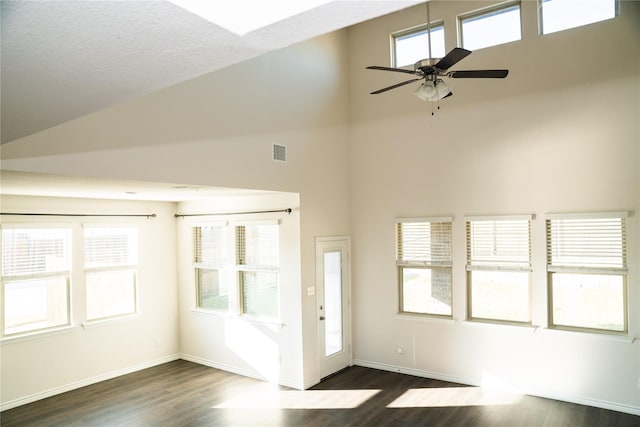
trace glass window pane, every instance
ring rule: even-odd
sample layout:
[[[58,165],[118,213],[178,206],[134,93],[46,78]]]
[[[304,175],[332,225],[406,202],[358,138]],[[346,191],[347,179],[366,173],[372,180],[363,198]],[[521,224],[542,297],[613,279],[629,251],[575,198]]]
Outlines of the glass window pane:
[[[427,29],[422,29],[411,33],[401,35],[394,37],[395,47],[395,67],[401,67],[414,64],[418,61],[429,57],[429,41]],[[434,58],[442,58],[446,54],[445,49],[444,28],[442,25],[431,28],[431,56]]]
[[[278,294],[278,273],[274,272],[254,271],[241,271],[240,275],[242,291],[242,300],[243,314],[253,315],[261,317],[273,318],[277,318],[279,313]]]
[[[552,321],[554,325],[620,331],[625,331],[624,306],[624,279],[621,275],[553,273],[552,278],[552,299],[553,303],[552,312]]]
[[[543,34],[548,34],[566,29],[573,28],[609,19],[616,17],[616,0],[543,0],[541,14]]]
[[[401,268],[402,280],[402,304],[401,311],[406,312],[442,315],[452,315],[451,302],[451,268]]]
[[[87,312],[87,320],[93,320],[127,314],[131,314],[136,312],[136,302],[135,277],[136,275],[134,271],[104,271],[100,272],[86,273],[86,290]]]
[[[506,8],[493,11],[489,13],[462,19],[461,24],[463,48],[473,50],[505,43],[521,39],[521,29],[520,8],[519,4]]]
[[[238,264],[244,265],[265,266],[278,266],[279,262],[279,229],[278,225],[254,225],[250,226],[236,227],[242,230],[239,245],[239,257]]]
[[[342,350],[343,346],[343,329],[342,306],[342,283],[341,252],[338,251],[324,253],[324,294],[325,316],[325,356],[329,356]]]
[[[14,229],[2,229],[2,276],[13,276],[31,274],[43,274],[57,272],[69,272],[71,267],[71,257],[70,230],[65,228],[36,228]]]
[[[520,322],[528,322],[530,318],[529,289],[529,272],[484,271],[471,271],[471,318]]]
[[[199,226],[193,228],[193,235],[194,251],[193,256],[194,263],[209,266],[217,267],[223,265],[227,258],[227,235],[225,227],[213,226]]]
[[[119,227],[115,228],[103,227],[85,227],[84,232],[84,246],[85,268],[95,268],[117,266],[125,266],[137,264],[138,251],[137,242],[137,229],[133,227]]]
[[[228,291],[226,283],[220,280],[220,274],[219,270],[213,269],[208,269],[196,268],[197,302],[198,308],[228,311]]]
[[[20,281],[4,283],[4,334],[7,335],[31,331],[69,324],[68,287],[68,277],[63,277]]]

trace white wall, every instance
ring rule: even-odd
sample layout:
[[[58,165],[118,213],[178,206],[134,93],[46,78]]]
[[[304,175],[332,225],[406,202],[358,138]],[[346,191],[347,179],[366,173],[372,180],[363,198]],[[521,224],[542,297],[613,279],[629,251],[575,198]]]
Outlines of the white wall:
[[[106,178],[114,178],[291,192],[299,194],[300,246],[301,271],[298,286],[301,297],[296,305],[301,317],[302,353],[295,366],[303,366],[304,374],[296,367],[297,377],[289,379],[301,387],[308,387],[317,380],[315,297],[300,292],[315,283],[315,256],[314,237],[349,234],[348,163],[348,91],[346,45],[346,31],[326,35],[219,71],[4,145],[2,149],[2,169]],[[287,163],[278,163],[271,160],[272,143],[287,145]]]
[[[178,204],[178,211],[183,214],[220,213],[294,209],[291,213],[273,213],[185,217],[178,220],[178,250],[180,333],[180,347],[183,358],[211,366],[293,387],[301,387],[300,380],[303,376],[302,319],[300,306],[301,296],[300,230],[299,199],[297,194],[275,193],[271,195],[215,198]],[[211,314],[196,309],[195,275],[192,260],[192,226],[210,223],[223,223],[230,227],[239,222],[278,220],[280,234],[279,299],[280,317],[277,322],[269,323],[248,320],[236,314]]]
[[[441,109],[431,118],[430,108],[413,97],[409,86],[373,98],[368,92],[400,80],[392,73],[364,70],[365,65],[388,65],[389,32],[424,22],[424,10],[413,8],[278,51],[2,146],[2,169],[272,190],[300,194],[300,280],[293,295],[301,294],[297,308],[292,307],[291,318],[300,315],[302,346],[290,350],[295,359],[281,378],[304,387],[318,380],[315,299],[301,291],[315,282],[314,236],[352,234],[354,356],[358,363],[474,383],[490,375],[531,392],[635,411],[640,407],[637,382],[640,371],[639,344],[591,336],[463,322],[465,306],[463,215],[470,214],[534,213],[533,323],[542,324],[545,318],[544,241],[542,219],[545,212],[620,210],[639,211],[639,65],[637,57],[639,2],[621,2],[621,16],[612,21],[543,37],[536,36],[535,1],[523,2],[524,41],[474,52],[459,68],[510,68],[511,74],[505,81],[457,80],[451,82],[455,95],[441,103]],[[454,322],[398,320],[393,225],[395,216],[454,215]],[[223,332],[223,322],[201,319],[186,311],[180,328],[195,327],[196,334],[184,336],[184,349],[204,360],[250,371],[250,367],[222,348],[202,346],[197,337]],[[629,223],[629,294],[632,334],[638,334],[638,230],[635,212]],[[432,9],[432,17],[444,16],[450,36],[457,13],[482,6],[481,2],[436,2]],[[271,162],[271,143],[288,145],[288,163]],[[405,345],[405,355],[395,354],[396,344]]]
[[[73,304],[72,327],[55,333],[46,333],[28,338],[4,341],[0,346],[0,384],[2,409],[6,409],[94,382],[175,359],[179,353],[178,333],[177,274],[175,257],[176,231],[173,203],[116,201],[12,196],[3,195],[1,199],[3,212],[55,213],[82,214],[156,214],[157,218],[86,218],[2,216],[2,224],[20,223],[69,224],[77,231],[76,236],[82,236],[80,225],[90,223],[123,223],[137,225],[139,232],[139,258],[137,282],[139,313],[135,316],[97,323],[83,328],[84,315],[81,304]],[[72,284],[76,303],[82,292],[76,282]]]
[[[413,97],[411,85],[372,97],[368,92],[403,80],[395,73],[365,70],[366,65],[388,65],[389,33],[422,23],[426,14],[423,5],[349,28],[350,88],[350,137],[351,209],[353,245],[354,357],[359,364],[476,384],[491,378],[532,393],[640,413],[640,396],[638,388],[640,343],[585,334],[466,322],[466,307],[464,215],[535,213],[532,225],[532,303],[533,325],[546,325],[546,292],[544,214],[550,212],[632,211],[628,224],[629,256],[629,324],[631,337],[639,336],[640,309],[638,231],[640,76],[637,41],[640,37],[640,2],[620,2],[621,15],[614,20],[541,37],[536,34],[536,1],[523,2],[524,40],[476,51],[452,69],[509,68],[511,74],[504,80],[448,80],[455,96],[440,102],[440,109],[431,117],[431,106]],[[395,265],[394,217],[454,216],[453,303],[454,321],[424,320],[397,317],[397,279]],[[434,2],[431,19],[444,18],[449,36],[457,14],[480,7],[482,2]],[[396,345],[404,345],[405,355],[396,354]]]

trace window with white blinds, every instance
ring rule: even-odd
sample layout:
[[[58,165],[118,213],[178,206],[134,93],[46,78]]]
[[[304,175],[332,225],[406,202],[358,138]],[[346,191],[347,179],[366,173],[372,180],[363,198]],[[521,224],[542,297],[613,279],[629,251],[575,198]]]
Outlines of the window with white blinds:
[[[136,227],[103,227],[90,225],[84,227],[84,257],[86,296],[86,310],[87,320],[91,321],[118,316],[136,313],[136,282],[138,255],[138,231]]]
[[[193,262],[195,270],[196,290],[196,306],[200,309],[221,311],[226,312],[229,308],[229,287],[224,268],[228,268],[227,245],[227,235],[228,231],[226,226],[203,225],[192,228],[193,238]]]
[[[2,266],[3,318],[3,332],[4,336],[41,330],[70,324],[70,315],[69,310],[71,262],[71,229],[64,227],[40,227],[20,228],[2,227]]]
[[[211,267],[221,267],[225,261],[227,249],[226,234],[226,227],[218,226],[198,226],[192,228],[193,234],[193,260],[194,264]]]
[[[276,222],[275,224],[250,224],[236,226],[236,260],[240,285],[240,293],[242,314],[269,319],[277,319],[279,314],[279,227]]]
[[[557,217],[547,220],[547,238],[549,243],[547,256],[550,270],[566,267],[572,268],[579,267],[587,269],[608,269],[621,271],[626,269],[626,254],[627,250],[626,237],[626,219],[622,217],[600,218],[602,217],[568,218]]]
[[[399,294],[399,309],[400,313],[424,314],[446,316],[452,316],[451,292],[452,264],[452,218],[427,218],[425,219],[400,219],[396,221],[396,262],[398,270]]]
[[[236,227],[237,239],[237,255],[238,264],[242,265],[258,267],[278,267],[279,263],[279,228],[277,224],[262,224],[258,225],[246,225]]]
[[[550,327],[591,330],[610,332],[627,332],[627,299],[626,295],[627,259],[626,224],[627,212],[620,213],[560,215],[548,215],[546,221],[547,245],[547,263],[549,287],[549,313]]]
[[[467,248],[468,268],[472,270],[476,267],[487,266],[504,268],[517,267],[530,268],[530,220],[526,219],[480,219],[467,221]]]
[[[513,217],[468,218],[466,223],[467,253],[468,315],[470,319],[524,323],[530,323],[530,283],[531,261],[530,215]]]
[[[451,265],[452,258],[451,243],[451,220],[446,219],[442,220],[437,220],[413,221],[402,221],[397,223],[397,246],[398,262],[405,263],[417,263]]]

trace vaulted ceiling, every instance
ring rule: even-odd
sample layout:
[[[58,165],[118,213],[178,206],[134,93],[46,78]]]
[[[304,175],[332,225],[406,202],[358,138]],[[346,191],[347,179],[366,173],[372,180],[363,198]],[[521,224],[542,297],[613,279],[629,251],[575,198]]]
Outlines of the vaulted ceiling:
[[[1,141],[6,143],[100,110],[283,47],[417,4],[424,0],[387,0],[377,1],[355,0],[223,0],[207,1],[185,0],[53,1],[1,0]],[[206,19],[191,12],[196,7],[207,3],[213,6]]]

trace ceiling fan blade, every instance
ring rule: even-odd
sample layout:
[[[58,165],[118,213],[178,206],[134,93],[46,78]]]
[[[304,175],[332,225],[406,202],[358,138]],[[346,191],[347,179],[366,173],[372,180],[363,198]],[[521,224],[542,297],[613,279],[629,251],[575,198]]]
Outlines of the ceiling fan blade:
[[[453,92],[450,91],[447,95],[446,95],[441,99],[447,98],[453,95]]]
[[[473,52],[465,49],[459,48],[454,48],[443,58],[436,64],[433,66],[441,70],[447,70],[458,62],[465,58],[467,56]]]
[[[510,70],[502,69],[496,70],[480,70],[458,71],[454,71],[447,73],[447,76],[453,78],[505,78],[508,74]]]
[[[365,68],[368,69],[378,70],[389,71],[406,73],[414,75],[416,74],[415,71],[406,69],[389,67],[377,66],[369,66]]]
[[[412,79],[387,87],[380,89],[370,93],[371,94],[377,94],[396,88],[416,81],[423,80],[420,78],[416,78],[418,79]]]

